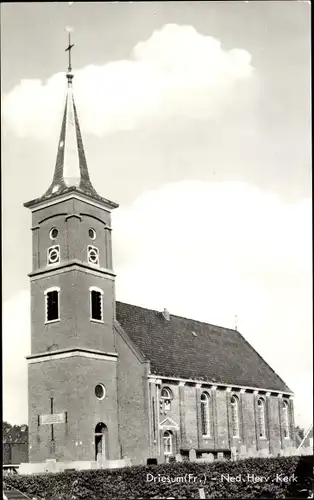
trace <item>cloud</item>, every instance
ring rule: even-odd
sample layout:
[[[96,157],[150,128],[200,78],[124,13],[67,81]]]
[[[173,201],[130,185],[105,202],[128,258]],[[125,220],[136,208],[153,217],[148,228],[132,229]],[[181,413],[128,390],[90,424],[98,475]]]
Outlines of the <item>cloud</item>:
[[[23,290],[11,299],[3,303],[3,382],[3,392],[4,420],[14,424],[23,424],[27,423],[28,408],[27,390],[28,392],[27,377],[27,363],[25,357],[30,354],[30,296],[29,292]]]
[[[285,204],[275,196],[243,183],[210,183],[186,181],[166,185],[159,189],[145,192],[131,205],[120,208],[113,213],[114,268],[117,273],[117,299],[150,308],[161,310],[166,306],[171,313],[229,327],[234,327],[234,315],[238,314],[238,329],[296,393],[296,421],[307,428],[312,418],[312,316],[311,201],[307,200],[291,205]],[[4,417],[13,422],[25,422],[27,389],[25,356],[29,353],[29,292],[24,292],[3,305],[4,388]]]
[[[149,39],[137,44],[132,51],[130,59],[110,62],[102,66],[88,66],[75,72],[75,94],[82,125],[85,132],[99,136],[119,130],[130,130],[139,127],[149,120],[162,120],[173,117],[190,117],[198,119],[204,119],[216,116],[233,104],[238,82],[243,82],[252,76],[251,56],[247,51],[240,49],[224,50],[219,41],[212,37],[199,34],[192,26],[181,26],[174,24],[168,24],[153,33]],[[65,88],[64,74],[59,73],[53,76],[45,83],[37,79],[24,79],[3,98],[2,113],[6,127],[21,137],[45,138],[55,134],[60,124]]]
[[[171,313],[233,328],[236,314],[238,318],[238,327],[242,334],[296,393],[296,414],[300,423],[308,427],[312,417],[312,268],[311,199],[289,205],[281,201],[276,196],[243,183],[212,183],[186,181],[167,185],[160,189],[144,193],[129,207],[124,207],[113,214],[114,240],[114,260],[117,273],[117,296],[119,300],[161,310],[166,307]]]

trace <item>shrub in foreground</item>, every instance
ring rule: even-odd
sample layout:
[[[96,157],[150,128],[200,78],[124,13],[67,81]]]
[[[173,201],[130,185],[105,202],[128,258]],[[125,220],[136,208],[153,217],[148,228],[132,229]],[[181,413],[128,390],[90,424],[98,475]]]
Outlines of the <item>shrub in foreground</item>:
[[[208,464],[191,462],[162,464],[153,466],[136,466],[110,470],[94,470],[76,471],[51,474],[38,474],[30,476],[11,476],[6,478],[6,482],[31,496],[47,500],[98,500],[116,498],[138,499],[167,498],[199,498],[199,488],[204,488],[206,498],[255,498],[284,498],[300,496],[298,492],[304,488],[312,489],[313,483],[313,456],[301,457],[255,458],[233,462],[229,461],[219,461]]]

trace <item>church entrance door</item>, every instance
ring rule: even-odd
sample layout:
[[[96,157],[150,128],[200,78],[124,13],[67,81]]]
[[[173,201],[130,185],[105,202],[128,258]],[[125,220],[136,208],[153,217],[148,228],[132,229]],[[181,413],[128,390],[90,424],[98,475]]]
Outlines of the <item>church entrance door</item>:
[[[103,423],[98,423],[95,428],[95,459],[97,460],[100,458],[107,459],[108,457],[108,431],[107,426]]]

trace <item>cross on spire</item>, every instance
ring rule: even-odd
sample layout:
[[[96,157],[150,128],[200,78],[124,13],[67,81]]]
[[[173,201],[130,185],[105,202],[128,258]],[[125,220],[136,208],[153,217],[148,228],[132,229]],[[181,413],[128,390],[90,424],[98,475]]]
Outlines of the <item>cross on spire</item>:
[[[68,46],[65,50],[67,53],[68,51],[68,72],[66,76],[67,76],[69,86],[72,82],[73,76],[72,71],[71,52],[71,51],[74,46],[74,44],[71,44],[71,34],[72,30],[71,28],[67,28],[68,34]]]

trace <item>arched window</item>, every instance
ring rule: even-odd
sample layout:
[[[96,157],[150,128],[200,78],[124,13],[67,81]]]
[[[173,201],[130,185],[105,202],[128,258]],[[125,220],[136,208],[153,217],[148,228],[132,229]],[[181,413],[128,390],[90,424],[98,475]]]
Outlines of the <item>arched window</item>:
[[[60,316],[59,299],[60,288],[58,287],[52,287],[44,291],[45,299],[45,323],[47,323],[60,320]]]
[[[239,413],[238,408],[239,402],[237,397],[236,396],[232,396],[231,401],[231,409],[232,429],[232,436],[235,437],[239,437]]]
[[[285,438],[289,438],[289,406],[287,401],[283,401],[282,410],[282,419],[283,433]]]
[[[163,437],[163,445],[164,455],[165,457],[169,457],[171,454],[172,456],[173,448],[172,432],[167,430],[167,431],[164,432]]]
[[[265,401],[261,398],[259,398],[257,404],[257,417],[258,421],[259,437],[264,438],[266,437],[265,415]]]
[[[208,393],[207,392],[203,392],[201,396],[201,425],[202,435],[205,436],[209,436],[210,434],[210,413],[209,409],[210,403],[210,397]]]
[[[104,291],[96,287],[91,287],[89,288],[90,294],[90,319],[94,321],[98,321],[103,322],[103,299]]]
[[[161,396],[162,410],[166,412],[166,411],[170,411],[171,407],[171,400],[173,399],[173,395],[171,390],[167,387],[163,387],[161,391]]]

